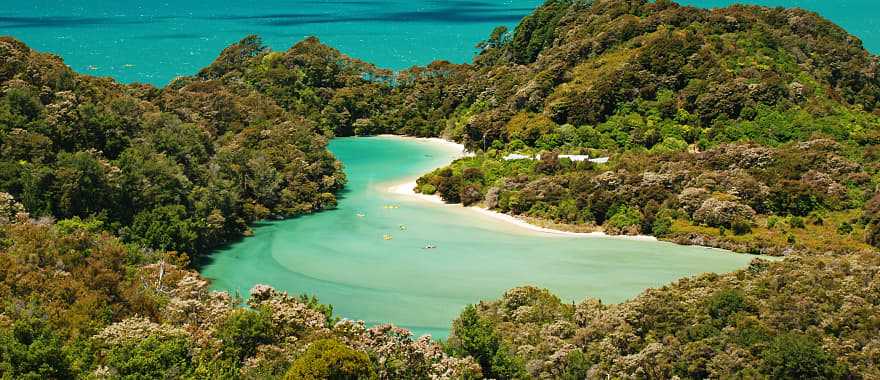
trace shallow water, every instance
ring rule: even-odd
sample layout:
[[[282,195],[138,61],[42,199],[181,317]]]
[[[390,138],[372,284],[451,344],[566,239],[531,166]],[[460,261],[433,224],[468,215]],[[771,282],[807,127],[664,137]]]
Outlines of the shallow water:
[[[330,148],[345,165],[350,181],[338,209],[285,221],[266,223],[255,229],[255,235],[216,253],[201,273],[212,280],[214,289],[245,293],[254,285],[262,282],[293,293],[316,294],[323,303],[331,303],[339,315],[372,323],[390,322],[438,337],[446,337],[450,323],[465,305],[487,299],[498,299],[506,289],[527,284],[548,288],[567,302],[593,297],[609,302],[620,302],[650,287],[660,286],[679,278],[708,271],[725,272],[744,267],[753,257],[704,248],[677,246],[673,244],[605,238],[579,238],[554,236],[530,231],[457,206],[437,204],[387,192],[388,188],[450,161],[456,151],[428,142],[388,137],[334,139]],[[437,249],[423,249],[427,244],[437,245]],[[387,233],[393,240],[383,240]]]
[[[222,0],[207,1],[189,0],[145,2],[138,0],[0,0],[0,35],[11,35],[21,39],[37,50],[60,54],[75,71],[102,76],[111,76],[123,82],[144,82],[162,86],[178,75],[191,75],[212,62],[223,48],[249,34],[258,34],[275,50],[285,50],[304,37],[312,35],[350,55],[387,68],[400,69],[441,59],[469,63],[475,51],[475,43],[486,38],[495,25],[513,25],[544,1],[540,0],[397,0],[358,1],[338,0]],[[799,6],[819,12],[863,39],[867,47],[874,52],[880,51],[880,9],[874,0],[747,0],[742,2],[769,5]],[[687,4],[710,7],[731,4],[734,0],[685,0]]]

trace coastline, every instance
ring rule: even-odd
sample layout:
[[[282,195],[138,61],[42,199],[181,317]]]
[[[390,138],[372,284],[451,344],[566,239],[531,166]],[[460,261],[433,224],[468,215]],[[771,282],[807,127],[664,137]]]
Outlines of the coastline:
[[[386,191],[393,194],[404,196],[421,201],[451,207],[459,207],[508,224],[529,231],[551,236],[587,238],[598,238],[619,239],[643,241],[659,241],[655,237],[644,235],[626,236],[628,235],[612,235],[602,232],[574,232],[558,230],[539,226],[528,222],[515,216],[495,211],[480,207],[467,207],[460,204],[447,204],[437,195],[429,195],[417,193],[414,190],[416,186],[416,181],[409,181],[387,187]]]
[[[375,137],[400,139],[437,145],[453,150],[459,155],[456,158],[471,156],[474,154],[466,151],[464,145],[453,141],[437,137],[420,137],[399,135],[387,134],[380,134]]]
[[[566,237],[619,239],[643,241],[658,241],[656,237],[645,235],[610,235],[602,231],[590,232],[575,232],[559,230],[536,225],[515,216],[479,207],[467,207],[460,204],[447,204],[437,195],[429,195],[414,192],[417,178],[412,178],[404,182],[395,184],[384,189],[389,193],[408,197],[415,200],[452,207],[458,207],[472,211],[484,216],[527,231],[552,236]],[[457,154],[456,158],[466,157],[474,154],[466,151],[463,145],[446,139],[434,137],[428,138],[387,134],[381,134],[376,137],[403,139],[412,141],[438,145],[449,149]]]

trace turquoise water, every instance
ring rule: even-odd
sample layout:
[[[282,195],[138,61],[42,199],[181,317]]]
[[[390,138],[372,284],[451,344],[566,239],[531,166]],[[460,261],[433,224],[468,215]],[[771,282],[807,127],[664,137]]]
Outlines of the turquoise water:
[[[427,64],[437,59],[465,62],[470,61],[475,51],[474,46],[497,25],[513,25],[540,4],[541,0],[406,0],[386,1],[316,0],[234,0],[210,1],[188,0],[147,2],[139,0],[25,0],[0,0],[0,35],[13,35],[38,50],[60,54],[76,71],[103,76],[111,76],[123,82],[143,82],[162,86],[178,75],[191,75],[212,62],[223,48],[249,34],[259,34],[272,49],[285,50],[305,37],[312,35],[350,55],[387,68],[398,69]]]
[[[495,25],[512,26],[543,1],[539,0],[428,0],[364,1],[338,0],[239,0],[205,1],[189,0],[146,2],[138,0],[0,0],[0,35],[11,35],[21,39],[38,50],[60,54],[76,71],[102,76],[111,76],[123,82],[143,82],[163,86],[176,76],[193,74],[213,60],[223,48],[249,34],[258,34],[274,49],[283,51],[306,36],[313,35],[348,54],[383,67],[397,69],[426,64],[436,59],[467,63],[472,58],[475,44],[486,37]],[[819,12],[863,39],[867,47],[874,52],[880,51],[880,9],[874,0],[752,0],[747,2],[768,5],[798,6]],[[729,0],[687,0],[688,4],[711,7],[734,3]]]
[[[212,280],[213,289],[245,293],[258,282],[291,292],[316,294],[322,302],[332,304],[339,315],[369,323],[390,322],[439,337],[446,336],[449,325],[465,305],[487,299],[497,299],[509,288],[529,284],[547,288],[567,301],[579,301],[591,296],[607,302],[620,302],[649,288],[664,285],[679,278],[708,271],[725,272],[744,267],[753,257],[697,247],[686,247],[665,243],[602,238],[561,237],[526,230],[458,206],[438,204],[388,192],[390,187],[450,161],[456,150],[421,141],[387,137],[368,138],[343,138],[332,140],[331,149],[344,164],[350,181],[337,209],[290,220],[267,223],[255,228],[255,235],[214,254],[211,261],[202,267],[202,274]],[[437,249],[422,249],[429,244]]]

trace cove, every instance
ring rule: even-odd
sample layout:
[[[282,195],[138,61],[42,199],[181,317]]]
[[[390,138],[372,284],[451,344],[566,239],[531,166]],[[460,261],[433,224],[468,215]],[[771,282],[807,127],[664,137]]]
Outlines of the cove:
[[[212,280],[212,289],[246,294],[254,284],[266,284],[293,294],[314,294],[321,302],[333,305],[335,314],[371,324],[389,322],[413,330],[416,335],[430,333],[436,338],[446,338],[451,322],[465,305],[500,297],[504,291],[517,286],[532,285],[547,288],[567,302],[577,302],[591,296],[609,304],[624,301],[651,287],[661,286],[677,279],[706,272],[728,272],[746,266],[752,256],[699,247],[678,246],[670,243],[609,238],[566,237],[528,230],[459,206],[437,204],[387,191],[393,185],[409,181],[434,168],[448,163],[459,154],[456,148],[433,141],[382,136],[366,138],[336,138],[330,144],[330,150],[344,163],[349,182],[336,209],[283,221],[264,222],[254,227],[254,236],[215,252],[201,268],[202,275]],[[430,244],[437,249],[423,249]]]

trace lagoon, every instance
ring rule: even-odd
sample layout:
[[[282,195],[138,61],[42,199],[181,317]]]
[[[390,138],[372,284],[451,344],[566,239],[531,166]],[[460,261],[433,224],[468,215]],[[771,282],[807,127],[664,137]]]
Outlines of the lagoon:
[[[392,137],[336,138],[329,148],[344,163],[349,182],[337,209],[283,221],[264,222],[254,228],[254,235],[215,253],[200,271],[212,281],[212,288],[245,294],[254,284],[267,284],[294,294],[314,294],[324,303],[332,304],[336,314],[371,324],[389,322],[440,338],[447,336],[450,323],[466,305],[500,297],[505,290],[526,284],[547,288],[567,302],[577,302],[591,296],[607,303],[621,302],[651,287],[661,286],[679,278],[706,272],[726,272],[744,267],[754,257],[699,247],[687,247],[666,243],[615,238],[569,237],[532,231],[459,206],[438,204],[390,192],[389,188],[451,161],[461,152],[448,145],[425,140]],[[435,245],[437,249],[422,249],[427,245]]]

